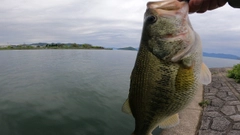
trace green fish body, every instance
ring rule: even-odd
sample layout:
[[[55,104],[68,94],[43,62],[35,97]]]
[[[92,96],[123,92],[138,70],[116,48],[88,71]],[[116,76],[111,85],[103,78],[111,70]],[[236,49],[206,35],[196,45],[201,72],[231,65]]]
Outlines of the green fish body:
[[[141,41],[139,50],[131,76],[130,88],[128,98],[123,106],[123,111],[127,113],[132,114],[135,119],[135,129],[132,135],[149,135],[158,126],[161,128],[167,128],[175,126],[179,123],[178,112],[188,105],[198,89],[200,83],[207,84],[211,82],[211,74],[208,68],[202,62],[202,57],[201,42],[197,33],[193,30],[188,17],[188,4],[185,2],[181,2],[173,0],[168,1],[154,2],[149,2],[147,5],[147,10],[145,14]]]

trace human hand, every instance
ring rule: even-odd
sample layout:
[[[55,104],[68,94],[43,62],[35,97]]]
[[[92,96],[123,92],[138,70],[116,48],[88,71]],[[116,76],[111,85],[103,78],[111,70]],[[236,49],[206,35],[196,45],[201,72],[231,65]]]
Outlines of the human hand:
[[[195,12],[199,13],[203,13],[207,11],[207,10],[211,10],[221,7],[226,4],[227,0],[189,0],[189,13],[193,13]],[[183,0],[178,0],[181,1],[185,1]]]

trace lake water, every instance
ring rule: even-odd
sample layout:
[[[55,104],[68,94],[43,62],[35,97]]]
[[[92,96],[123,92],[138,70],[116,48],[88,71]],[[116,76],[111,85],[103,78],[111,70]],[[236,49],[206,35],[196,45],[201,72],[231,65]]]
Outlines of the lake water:
[[[130,74],[134,64],[137,51],[90,50],[12,50],[10,51],[0,51],[0,134],[3,135],[130,135],[134,128],[134,120],[132,116],[125,114],[121,112],[121,107],[128,94]],[[235,64],[239,63],[240,61],[235,60],[211,58],[204,58],[205,63],[210,67],[231,67]]]

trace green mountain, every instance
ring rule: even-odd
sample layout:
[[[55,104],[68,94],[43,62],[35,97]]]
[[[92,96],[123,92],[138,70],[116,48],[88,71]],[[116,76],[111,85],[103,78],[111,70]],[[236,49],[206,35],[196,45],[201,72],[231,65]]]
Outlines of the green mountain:
[[[123,48],[119,48],[116,50],[132,50],[137,51],[137,49],[132,47],[125,47]]]

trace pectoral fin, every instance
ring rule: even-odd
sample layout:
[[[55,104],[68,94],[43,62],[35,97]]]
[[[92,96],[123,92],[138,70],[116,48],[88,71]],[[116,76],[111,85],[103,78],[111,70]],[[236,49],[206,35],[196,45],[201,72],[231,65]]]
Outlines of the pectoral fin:
[[[178,113],[176,114],[175,114],[167,118],[162,122],[159,124],[159,128],[165,129],[166,128],[170,128],[175,126],[180,123],[179,122],[179,120],[180,122]]]
[[[209,84],[210,82],[211,84],[211,73],[208,67],[203,63],[202,62],[201,71],[200,78],[200,82],[205,85]]]
[[[122,110],[123,112],[131,115],[132,114],[131,109],[129,103],[129,99],[127,99],[124,104],[123,103]]]

